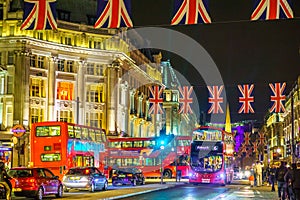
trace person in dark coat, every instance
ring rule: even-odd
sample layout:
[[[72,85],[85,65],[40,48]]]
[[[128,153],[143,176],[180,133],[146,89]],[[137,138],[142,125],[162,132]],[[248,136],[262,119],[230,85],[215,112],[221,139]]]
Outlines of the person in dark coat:
[[[12,189],[10,181],[9,182],[10,177],[7,173],[5,167],[5,163],[1,161],[0,162],[0,183],[5,187],[6,193],[6,200],[11,200],[11,193]]]
[[[275,175],[275,179],[277,180],[278,188],[278,195],[279,199],[284,200],[285,200],[286,195],[286,191],[287,185],[284,179],[284,177],[288,170],[286,166],[286,163],[283,161],[281,161],[281,164],[279,168],[277,168]]]
[[[292,182],[292,186],[295,198],[295,200],[300,200],[300,177],[299,179],[300,175],[300,170],[299,168],[297,170],[297,166],[294,162],[292,165],[293,168],[291,172]],[[299,165],[298,168],[299,166],[300,167]]]

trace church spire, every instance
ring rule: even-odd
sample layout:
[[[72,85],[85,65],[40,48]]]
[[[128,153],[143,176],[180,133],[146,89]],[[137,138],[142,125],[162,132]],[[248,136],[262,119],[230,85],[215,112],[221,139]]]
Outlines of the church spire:
[[[231,133],[232,131],[231,125],[230,112],[229,106],[228,102],[226,108],[226,112],[225,127],[225,131]]]

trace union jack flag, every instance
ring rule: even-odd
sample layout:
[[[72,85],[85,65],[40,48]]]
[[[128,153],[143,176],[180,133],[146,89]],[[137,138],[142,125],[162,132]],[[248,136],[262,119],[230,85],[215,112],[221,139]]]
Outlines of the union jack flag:
[[[212,104],[209,110],[208,109],[208,113],[212,113],[213,111],[214,115],[216,113],[223,113],[223,111],[221,107],[220,103],[223,103],[223,97],[220,97],[221,94],[224,87],[223,85],[221,86],[207,86],[208,89],[210,93],[211,97],[208,98],[208,102]]]
[[[179,113],[183,113],[185,114],[190,113],[192,114],[193,112],[190,106],[191,103],[193,103],[193,98],[190,97],[192,93],[193,89],[193,87],[188,88],[188,86],[184,86],[183,88],[179,87],[178,87],[181,94],[183,98],[179,98],[179,102],[183,104],[181,106],[179,112]]]
[[[247,132],[245,132],[244,135],[245,136],[244,139],[244,144],[246,145],[250,145],[250,137],[251,133]]]
[[[264,133],[258,133],[259,135],[259,141],[258,145],[264,145],[265,143],[265,138]]]
[[[241,152],[245,152],[246,154],[247,150],[247,149],[245,145],[243,144],[241,147]]]
[[[274,112],[278,113],[282,111],[283,112],[285,112],[285,109],[283,104],[282,101],[284,101],[286,96],[282,94],[284,92],[286,85],[285,81],[281,86],[281,83],[275,83],[274,86],[271,82],[269,85],[271,89],[274,94],[274,96],[271,96],[271,101],[273,101],[274,102],[272,108],[271,106],[270,112]]]
[[[20,29],[23,30],[36,30],[57,29],[56,14],[56,0],[24,0],[24,7],[23,22]]]
[[[209,15],[207,11],[208,7],[208,0],[175,0],[174,4],[175,10],[175,14],[171,22],[171,25],[184,24],[188,24],[207,23],[211,23],[211,20]]]
[[[251,20],[256,20],[260,19],[264,20],[270,20],[284,18],[293,18],[293,12],[290,6],[290,4],[291,0],[256,0],[255,3],[255,8],[251,16]]]
[[[250,113],[248,112],[254,113],[254,110],[250,104],[254,102],[254,98],[251,94],[254,88],[254,85],[252,84],[251,83],[250,88],[248,84],[242,86],[240,85],[238,85],[238,87],[242,95],[242,97],[239,97],[239,102],[243,104],[242,105],[239,110],[238,113]]]
[[[152,105],[149,110],[149,114],[160,114],[164,113],[160,104],[163,103],[163,98],[161,98],[164,88],[165,87],[154,86],[154,91],[152,87],[149,87],[150,92],[152,97],[149,98],[149,102],[153,104]]]
[[[97,16],[97,20],[95,23],[94,28],[110,28],[129,27],[133,27],[133,23],[132,23],[130,15],[131,5],[131,0],[98,0]]]
[[[253,148],[253,152],[257,152],[258,148],[258,145],[256,141],[252,143]]]

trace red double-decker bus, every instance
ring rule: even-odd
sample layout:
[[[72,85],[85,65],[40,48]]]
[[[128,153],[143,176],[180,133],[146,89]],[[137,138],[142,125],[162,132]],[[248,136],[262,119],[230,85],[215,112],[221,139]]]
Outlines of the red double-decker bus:
[[[129,137],[117,138],[108,138],[107,157],[107,162],[110,169],[122,168],[135,167],[141,169],[146,177],[161,177],[160,170],[161,166],[163,166],[163,174],[165,178],[171,178],[176,176],[176,168],[181,171],[182,176],[188,176],[189,168],[188,158],[191,139],[191,136],[176,136],[165,145],[163,151],[159,147],[159,138],[152,137],[142,138],[133,138]]]
[[[224,185],[230,183],[233,179],[233,152],[234,148],[233,143],[233,137],[232,133],[228,133],[221,129],[212,127],[200,127],[193,130],[193,139],[191,144],[190,153],[190,166],[191,170],[189,176],[189,182],[194,184],[201,183],[213,183],[220,184]]]
[[[58,122],[54,121],[52,122],[39,122],[32,124],[31,133],[31,165],[35,167],[48,167],[53,173],[61,178],[64,174],[66,170],[72,167],[83,166],[93,166],[98,167],[102,172],[105,164],[104,162],[106,142],[107,142],[105,132],[103,129],[94,128],[65,122]]]

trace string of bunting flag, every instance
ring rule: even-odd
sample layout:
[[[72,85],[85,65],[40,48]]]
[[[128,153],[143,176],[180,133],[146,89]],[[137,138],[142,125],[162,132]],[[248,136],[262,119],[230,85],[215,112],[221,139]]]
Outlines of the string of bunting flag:
[[[268,83],[273,95],[270,96],[270,100],[273,104],[269,110],[270,113],[274,112],[277,113],[284,112],[285,110],[283,103],[286,97],[284,92],[286,85],[285,81],[282,83]],[[254,96],[251,95],[254,89],[254,84],[247,84],[243,85],[237,85],[240,92],[239,102],[241,105],[239,109],[238,113],[242,113],[246,114],[255,112],[252,106],[254,102]],[[214,113],[212,114],[224,113],[221,106],[223,102],[222,92],[224,87],[223,85],[221,86],[206,86],[210,94],[210,97],[208,97],[208,102],[212,105],[208,110],[209,114]],[[165,88],[157,85],[149,88],[150,92],[150,96],[149,101],[151,106],[149,110],[149,114],[162,114],[163,110],[161,106],[163,102],[162,94]],[[179,99],[180,107],[179,112],[184,114],[193,113],[191,106],[193,102],[193,98],[191,97],[193,90],[193,86],[185,86],[181,87],[178,87],[181,96]]]
[[[24,0],[24,9],[23,22],[21,26],[21,30],[36,30],[57,29],[57,25],[56,0]],[[97,3],[96,20],[93,28],[109,28],[132,27],[134,26],[131,15],[131,0],[98,0]],[[213,23],[209,13],[209,0],[174,0],[173,11],[173,16],[170,20],[170,25],[187,24],[206,24]],[[266,20],[285,19],[294,18],[293,11],[291,5],[291,0],[254,0],[253,10],[251,16],[249,16],[249,20]]]

